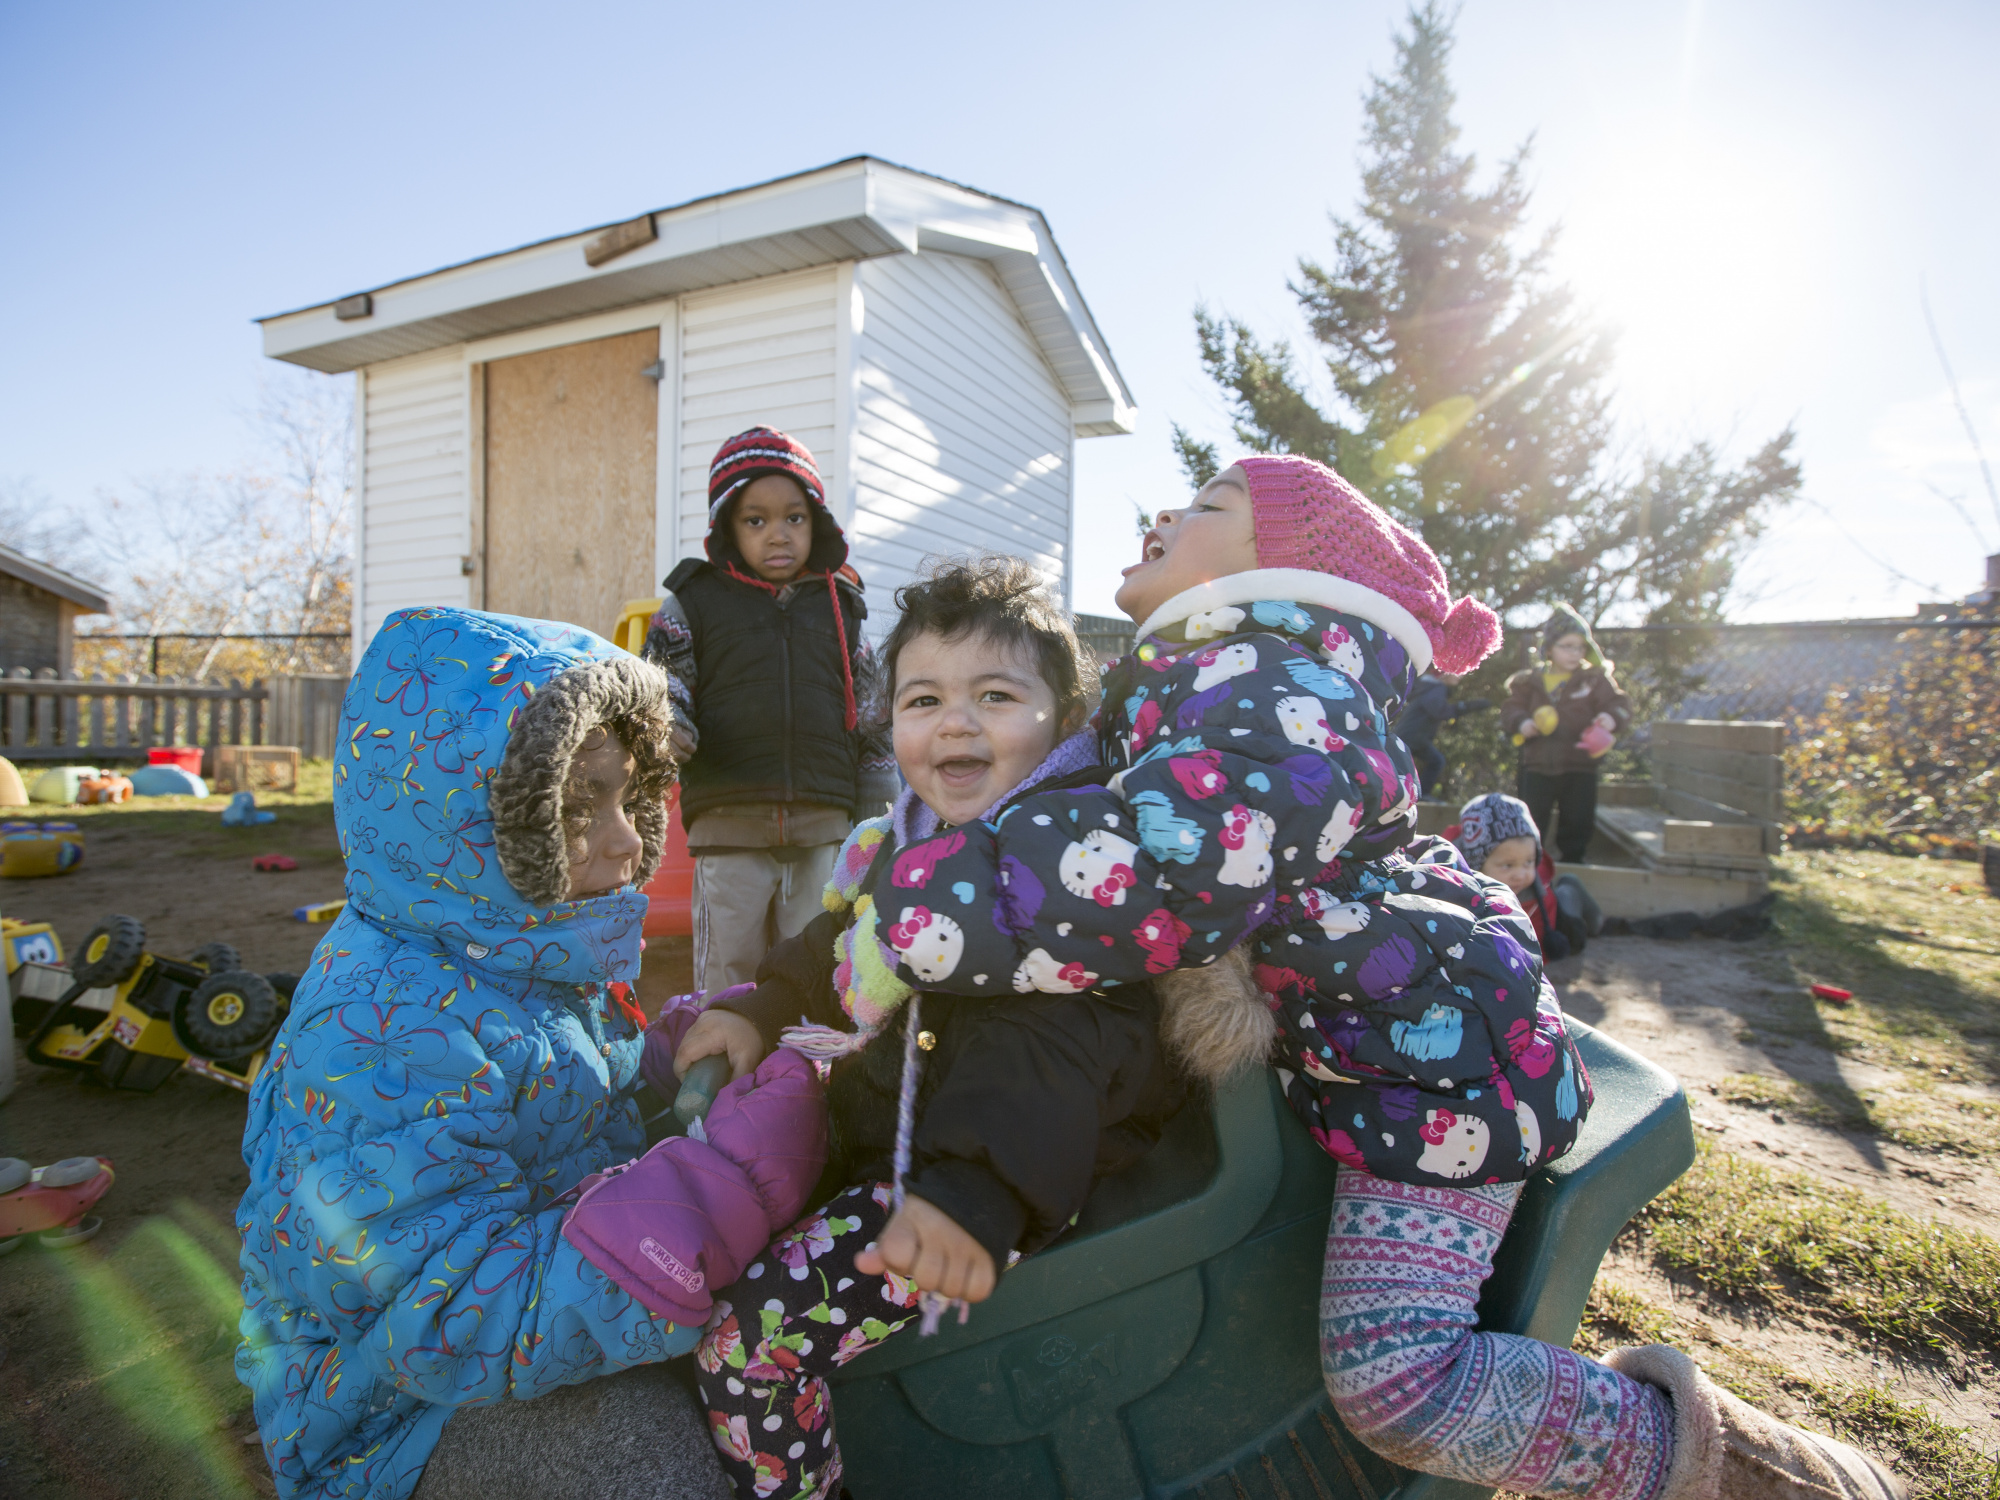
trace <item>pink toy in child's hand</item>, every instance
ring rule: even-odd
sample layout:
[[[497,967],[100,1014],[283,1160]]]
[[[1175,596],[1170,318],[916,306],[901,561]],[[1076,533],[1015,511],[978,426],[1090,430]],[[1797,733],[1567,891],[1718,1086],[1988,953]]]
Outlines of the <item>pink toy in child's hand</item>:
[[[1615,743],[1615,738],[1611,731],[1599,723],[1593,721],[1584,731],[1576,743],[1577,747],[1593,757],[1600,757],[1609,751]]]

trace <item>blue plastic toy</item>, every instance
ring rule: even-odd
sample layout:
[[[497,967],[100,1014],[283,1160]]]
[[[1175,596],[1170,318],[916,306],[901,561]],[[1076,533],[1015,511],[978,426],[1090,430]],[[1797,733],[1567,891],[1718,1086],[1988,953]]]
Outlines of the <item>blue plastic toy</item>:
[[[226,826],[250,826],[275,821],[275,812],[260,810],[256,807],[253,793],[247,791],[237,792],[220,816]]]
[[[175,765],[157,764],[135,769],[130,775],[135,796],[144,797],[178,795],[205,797],[209,794],[203,778]]]

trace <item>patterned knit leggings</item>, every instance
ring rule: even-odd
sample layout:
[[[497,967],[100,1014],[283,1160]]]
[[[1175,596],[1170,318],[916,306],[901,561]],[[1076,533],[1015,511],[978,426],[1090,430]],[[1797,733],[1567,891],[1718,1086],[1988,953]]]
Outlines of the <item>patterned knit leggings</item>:
[[[1519,1184],[1456,1189],[1398,1184],[1344,1166],[1339,1171],[1324,1270],[1321,1309],[1322,1367],[1334,1406],[1356,1438],[1402,1467],[1530,1495],[1598,1500],[1655,1500],[1665,1484],[1671,1453],[1672,1413],[1664,1394],[1567,1350],[1519,1336],[1474,1332],[1475,1305],[1520,1191]]]
[[[890,1217],[891,1185],[881,1183],[851,1187],[799,1221],[751,1264],[738,1282],[719,1294],[707,1332],[696,1350],[697,1380],[723,1467],[742,1500],[819,1500],[838,1493],[842,1467],[826,1375],[916,1320],[918,1293],[913,1283],[893,1272],[865,1277],[853,1267],[854,1256],[881,1234]]]

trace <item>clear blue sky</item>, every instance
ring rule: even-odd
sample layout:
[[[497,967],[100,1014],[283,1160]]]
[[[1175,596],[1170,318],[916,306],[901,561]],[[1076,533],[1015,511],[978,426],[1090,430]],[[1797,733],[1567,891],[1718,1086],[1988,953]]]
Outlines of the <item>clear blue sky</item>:
[[[1131,548],[1131,508],[1178,498],[1168,421],[1226,438],[1222,408],[1194,362],[1189,312],[1197,298],[1279,333],[1297,330],[1284,282],[1300,253],[1327,254],[1326,212],[1352,209],[1359,99],[1369,73],[1387,67],[1396,3],[783,6],[430,4],[61,6],[0,4],[0,477],[26,477],[80,516],[139,476],[238,463],[263,364],[251,319],[562,232],[867,151],[1044,208],[1143,410],[1136,435],[1080,443],[1078,607],[1109,612],[1110,585]],[[1620,413],[1633,444],[1715,435],[1737,453],[1795,419],[1811,502],[1780,520],[1754,559],[1741,618],[1904,613],[1919,599],[1968,592],[2000,535],[1920,318],[1922,277],[1983,439],[2000,451],[2000,214],[1992,170],[2000,135],[2000,6],[1931,0],[1890,7],[1851,0],[1693,0],[1603,7],[1576,0],[1467,0],[1456,68],[1466,142],[1489,164],[1532,134],[1537,214],[1566,225],[1559,269],[1622,333]],[[1976,531],[1928,487],[1963,496]]]

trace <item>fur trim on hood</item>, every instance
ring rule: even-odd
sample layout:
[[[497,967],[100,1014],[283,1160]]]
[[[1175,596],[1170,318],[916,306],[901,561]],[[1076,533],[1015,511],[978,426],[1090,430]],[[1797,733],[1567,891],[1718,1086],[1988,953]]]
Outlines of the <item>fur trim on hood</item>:
[[[643,853],[633,885],[642,888],[658,869],[668,823],[663,798],[674,772],[667,736],[671,723],[668,677],[662,670],[634,656],[622,654],[577,665],[543,684],[518,715],[489,795],[496,855],[509,882],[531,905],[548,906],[567,900],[569,880],[568,841],[563,818],[564,795],[574,757],[589,734],[600,726],[614,729],[635,759],[632,820],[643,841]]]
[[[1167,1054],[1187,1076],[1215,1088],[1239,1072],[1266,1065],[1278,1035],[1277,1020],[1267,996],[1255,985],[1246,948],[1240,945],[1225,952],[1212,964],[1162,973],[1152,981],[1161,1008],[1160,1035]]]

